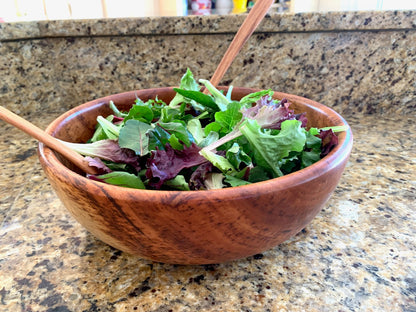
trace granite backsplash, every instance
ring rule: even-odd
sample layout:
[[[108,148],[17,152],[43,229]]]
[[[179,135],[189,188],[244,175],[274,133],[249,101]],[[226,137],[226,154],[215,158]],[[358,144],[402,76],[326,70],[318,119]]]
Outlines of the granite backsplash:
[[[176,85],[188,66],[197,78],[210,78],[221,58],[246,15],[203,16],[124,19],[47,21],[7,24],[0,24],[0,94],[3,105],[24,116],[40,110],[59,113],[84,102],[113,93],[144,88]],[[416,11],[390,11],[386,12],[345,12],[337,13],[277,14],[268,15],[242,50],[220,84],[264,88],[305,96],[329,106],[344,114],[400,113],[407,114],[414,112],[416,105]]]

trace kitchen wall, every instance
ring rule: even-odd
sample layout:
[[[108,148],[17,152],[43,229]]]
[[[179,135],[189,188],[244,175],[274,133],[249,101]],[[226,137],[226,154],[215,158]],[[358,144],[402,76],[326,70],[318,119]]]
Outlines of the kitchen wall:
[[[28,114],[41,110],[59,113],[86,101],[113,93],[136,89],[176,85],[188,66],[198,78],[210,78],[245,16],[238,15],[224,16],[204,16],[125,19],[108,19],[84,21],[50,21],[9,24],[0,24],[0,97],[8,107],[21,114]],[[365,114],[379,113],[390,114],[414,114],[416,103],[416,11],[393,11],[389,12],[343,12],[333,13],[273,14],[266,18],[233,63],[221,83],[227,85],[266,88],[307,97],[334,108],[339,112]]]
[[[187,11],[192,0],[87,0],[1,0],[0,7],[0,22],[4,21],[8,22],[65,19],[81,19],[104,18],[162,16],[184,16],[188,14],[199,14],[193,10]],[[275,0],[275,4],[272,7],[271,12],[306,12],[382,10],[407,10],[416,9],[416,2],[407,0],[367,0],[363,1],[355,0]],[[232,11],[233,0],[212,0],[212,7],[218,6],[215,10],[204,10],[202,14],[227,14],[232,12],[239,13],[239,10]],[[256,0],[247,0],[247,4],[252,5]],[[211,0],[198,0],[202,2]],[[227,8],[231,4],[231,9]]]
[[[179,16],[186,15],[187,0],[136,0],[134,1],[128,0],[37,0],[1,0],[0,7],[0,18],[7,22],[44,20],[67,19],[85,19],[102,18],[133,17],[160,16]]]

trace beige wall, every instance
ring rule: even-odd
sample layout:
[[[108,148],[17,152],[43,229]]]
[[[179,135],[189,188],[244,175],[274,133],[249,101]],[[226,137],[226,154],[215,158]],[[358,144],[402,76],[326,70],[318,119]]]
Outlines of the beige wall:
[[[416,9],[416,1],[406,0],[364,0],[366,1],[358,0],[291,0],[291,11],[294,12],[327,11],[352,11],[375,10],[409,9]]]
[[[185,8],[184,1],[180,0],[84,0],[0,0],[0,17],[7,22],[44,20],[77,19],[91,19],[107,17],[113,18],[122,17],[172,16],[182,15]]]

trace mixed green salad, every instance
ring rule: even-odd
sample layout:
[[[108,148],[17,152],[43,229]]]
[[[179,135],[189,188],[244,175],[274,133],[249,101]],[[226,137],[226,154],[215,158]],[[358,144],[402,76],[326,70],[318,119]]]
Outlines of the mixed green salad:
[[[114,103],[110,102],[113,114],[107,117],[98,116],[95,133],[87,144],[65,143],[88,159],[89,165],[97,168],[101,174],[87,176],[92,179],[115,185],[141,189],[205,190],[239,186],[279,177],[309,166],[324,157],[339,142],[334,132],[347,130],[343,127],[315,128],[306,129],[307,119],[305,113],[295,114],[287,100],[276,100],[272,98],[273,92],[269,90],[252,93],[237,101],[232,99],[232,86],[225,94],[214,87],[209,81],[201,79],[197,82],[189,68],[181,80],[179,88],[175,88],[176,95],[168,104],[157,98],[145,102],[138,98],[129,111],[120,111]],[[205,87],[211,94],[206,94],[201,91]]]

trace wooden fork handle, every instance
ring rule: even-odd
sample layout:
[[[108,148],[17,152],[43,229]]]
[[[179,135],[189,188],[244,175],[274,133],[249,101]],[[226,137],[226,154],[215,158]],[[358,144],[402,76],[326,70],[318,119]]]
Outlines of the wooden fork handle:
[[[213,75],[210,81],[214,86],[217,86],[221,80],[235,58],[240,51],[242,47],[249,38],[260,23],[274,2],[274,0],[257,0],[255,4],[244,21],[227,50]]]

